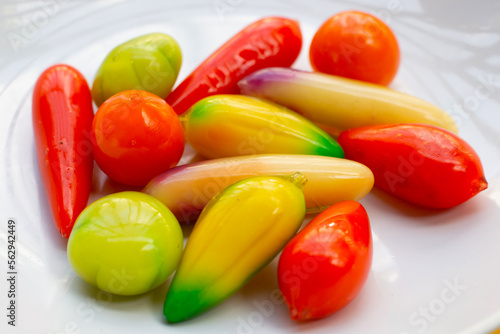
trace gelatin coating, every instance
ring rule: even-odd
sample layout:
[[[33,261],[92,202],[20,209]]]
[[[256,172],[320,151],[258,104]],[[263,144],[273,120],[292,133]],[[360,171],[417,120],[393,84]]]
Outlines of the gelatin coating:
[[[91,204],[81,213],[76,222],[68,242],[68,257],[71,265],[77,274],[85,281],[105,291],[120,295],[134,295],[146,292],[162,284],[173,272],[181,256],[183,243],[183,234],[177,221],[171,212],[160,202],[151,196],[138,192],[122,192],[103,197]]]
[[[307,181],[299,172],[287,178],[276,176],[258,176],[242,180],[228,187],[211,200],[198,220],[187,243],[184,253],[165,300],[164,313],[167,320],[172,323],[187,320],[213,307],[229,297],[275,257],[299,228],[305,215],[305,204],[301,186]]]
[[[244,155],[273,153],[321,155],[344,158],[343,151],[339,144],[324,131],[310,121],[296,113],[284,107],[255,98],[237,95],[215,95],[198,101],[181,119],[184,127],[186,139],[197,152],[208,158],[219,158]]]
[[[457,134],[458,130],[453,118],[443,110],[432,104],[415,97],[378,85],[321,73],[301,71],[287,68],[266,68],[248,76],[239,82],[240,89],[243,94],[267,99],[287,107],[299,113],[315,123],[335,129],[336,134],[346,129],[378,124],[407,123],[421,123],[441,127]]]
[[[108,98],[120,92],[134,89],[147,91],[164,99],[170,92],[177,78],[182,62],[182,56],[180,48],[176,41],[171,36],[161,33],[152,33],[132,39],[114,48],[106,57],[98,70],[92,86],[92,97],[98,107]]]
[[[143,191],[162,201],[182,223],[194,222],[207,202],[220,191],[232,184],[242,179],[258,175],[289,175],[299,170],[308,180],[304,188],[304,194],[308,212],[318,212],[340,201],[347,200],[358,200],[366,196],[372,188],[374,183],[373,175],[370,169],[364,165],[350,160],[330,157],[308,155],[274,154],[262,154],[209,160],[175,167],[159,175],[150,181]]]

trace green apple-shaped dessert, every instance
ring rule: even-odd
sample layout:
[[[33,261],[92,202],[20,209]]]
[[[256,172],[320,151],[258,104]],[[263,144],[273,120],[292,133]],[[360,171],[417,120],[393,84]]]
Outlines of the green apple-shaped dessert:
[[[163,98],[169,94],[177,78],[182,62],[182,56],[180,48],[176,41],[171,36],[161,33],[152,33],[132,39],[114,48],[107,56],[101,65],[94,80],[92,88],[92,97],[98,107],[107,99],[118,92],[134,89],[144,90]]]
[[[104,291],[120,295],[137,295],[153,289],[166,281],[175,269],[182,253],[183,241],[183,235],[179,223],[169,209],[159,201],[148,195],[138,192],[128,191],[109,195],[98,200],[87,207],[79,216],[76,221],[68,242],[68,257],[71,265],[75,271],[82,279]]]

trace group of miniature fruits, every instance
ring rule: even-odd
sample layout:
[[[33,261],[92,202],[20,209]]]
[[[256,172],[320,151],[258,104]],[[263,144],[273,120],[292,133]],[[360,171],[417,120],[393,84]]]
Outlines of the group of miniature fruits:
[[[163,284],[175,270],[163,309],[168,322],[181,322],[205,312],[233,294],[279,253],[278,284],[294,320],[322,319],[347,305],[359,293],[369,273],[373,249],[368,214],[357,201],[369,193],[373,185],[417,206],[438,209],[450,208],[463,203],[487,187],[479,157],[469,145],[457,136],[457,126],[444,111],[420,99],[385,88],[395,76],[399,65],[399,47],[393,32],[380,20],[363,12],[349,11],[331,16],[317,31],[310,46],[310,61],[315,73],[290,69],[302,47],[302,35],[297,21],[272,16],[254,22],[222,45],[172,91],[181,65],[181,50],[173,38],[160,32],[138,37],[114,48],[104,60],[90,90],[82,74],[68,65],[54,65],[42,73],[35,86],[33,98],[33,120],[39,167],[57,228],[68,240],[68,256],[73,269],[83,280],[105,291],[122,295],[138,295]],[[125,185],[145,187],[142,192],[129,191],[108,195],[87,206],[91,189],[94,160],[108,177]],[[206,160],[175,167],[183,154],[186,140]],[[180,223],[196,223],[183,251],[183,235]],[[320,213],[299,232],[305,213]],[[128,281],[117,281],[116,272],[127,274]],[[306,268],[308,275],[301,275],[297,268]],[[99,108],[94,116],[92,99]]]

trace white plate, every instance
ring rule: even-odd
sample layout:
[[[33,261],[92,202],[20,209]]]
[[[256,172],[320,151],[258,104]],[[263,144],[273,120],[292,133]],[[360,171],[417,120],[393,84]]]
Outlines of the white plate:
[[[219,333],[392,333],[397,334],[432,333],[485,333],[500,325],[500,163],[500,22],[498,1],[404,1],[400,0],[276,1],[211,0],[189,1],[96,1],[87,3],[58,0],[0,2],[0,114],[1,241],[0,252],[2,275],[0,281],[1,331],[11,333]],[[77,278],[66,259],[65,242],[58,234],[52,222],[36,165],[31,119],[31,95],[35,80],[44,69],[55,63],[67,63],[80,69],[90,83],[100,63],[109,50],[123,41],[150,32],[160,31],[173,35],[183,49],[184,61],[179,79],[183,79],[202,60],[232,35],[251,22],[263,16],[278,15],[295,18],[300,21],[304,38],[304,48],[294,68],[310,69],[307,58],[308,46],[315,31],[326,18],[344,9],[358,9],[378,14],[392,26],[400,42],[402,57],[400,72],[391,87],[425,99],[449,111],[458,123],[461,136],[475,148],[482,159],[490,188],[458,208],[440,212],[430,212],[406,205],[376,190],[361,201],[371,217],[374,242],[374,260],[370,276],[359,297],[345,309],[324,320],[306,323],[296,323],[289,319],[285,305],[272,303],[271,295],[276,288],[276,262],[265,268],[238,293],[220,306],[197,318],[174,326],[164,323],[162,305],[167,289],[166,284],[145,295],[129,298],[112,296],[111,300],[102,300],[103,295]],[[17,223],[17,250],[18,267],[16,328],[7,325],[7,254],[6,231],[9,217]],[[92,199],[115,189],[112,184],[97,182]],[[258,306],[264,304],[273,306],[264,311]]]

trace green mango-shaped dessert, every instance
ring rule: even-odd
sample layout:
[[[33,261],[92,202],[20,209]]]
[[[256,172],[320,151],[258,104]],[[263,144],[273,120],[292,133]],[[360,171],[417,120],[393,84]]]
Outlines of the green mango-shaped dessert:
[[[169,94],[177,78],[182,62],[182,56],[180,48],[176,41],[171,36],[161,33],[152,33],[132,39],[114,48],[107,56],[99,68],[92,86],[92,97],[98,107],[107,99],[117,93],[127,90],[135,89],[144,90],[163,98]]]
[[[109,195],[97,200],[84,209],[77,219],[69,239],[67,248],[69,262],[75,271],[83,280],[100,289],[118,295],[136,295],[144,293],[153,289],[165,282],[175,269],[181,256],[183,243],[183,235],[179,223],[168,208],[151,196],[139,192],[127,191]]]

